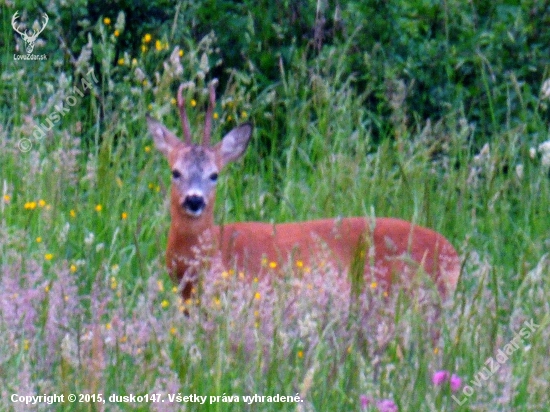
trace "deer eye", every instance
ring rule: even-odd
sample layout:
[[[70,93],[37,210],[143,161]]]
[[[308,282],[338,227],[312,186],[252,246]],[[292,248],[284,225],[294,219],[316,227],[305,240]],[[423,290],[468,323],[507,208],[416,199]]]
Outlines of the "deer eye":
[[[177,179],[181,177],[181,173],[177,170],[174,169],[172,172],[172,175],[174,179]]]
[[[218,173],[213,173],[210,175],[210,179],[212,182],[216,182],[218,178]]]

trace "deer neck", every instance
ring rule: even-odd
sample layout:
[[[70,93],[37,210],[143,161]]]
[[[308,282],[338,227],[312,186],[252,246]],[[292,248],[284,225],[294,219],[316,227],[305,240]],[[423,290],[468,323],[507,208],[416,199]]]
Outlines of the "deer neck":
[[[194,259],[198,258],[197,254],[205,254],[210,256],[217,244],[218,230],[214,225],[213,209],[214,199],[210,201],[200,216],[196,217],[188,215],[179,204],[173,195],[171,206],[171,224],[169,234],[168,244],[169,253],[172,257],[176,257],[185,260]]]
[[[181,292],[184,301],[191,297],[197,281],[197,276],[201,270],[210,268],[211,259],[217,248],[218,229],[213,224],[213,208],[212,204],[207,205],[201,216],[196,217],[190,216],[180,207],[178,202],[171,202],[171,222],[168,239],[168,245],[166,253],[166,262],[170,276],[175,283],[179,284],[185,276],[187,280],[183,283]]]

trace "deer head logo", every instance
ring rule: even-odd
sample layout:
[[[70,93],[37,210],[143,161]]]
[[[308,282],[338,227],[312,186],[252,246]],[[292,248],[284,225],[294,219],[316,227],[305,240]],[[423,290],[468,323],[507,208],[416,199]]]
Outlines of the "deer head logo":
[[[24,31],[20,31],[16,24],[16,20],[19,18],[17,10],[12,19],[12,26],[15,31],[20,34],[25,44],[25,47],[27,54],[31,54],[34,48],[37,39],[39,34],[43,31],[47,24],[49,20],[48,16],[45,12],[43,15],[44,22],[42,28],[38,30],[28,29]]]

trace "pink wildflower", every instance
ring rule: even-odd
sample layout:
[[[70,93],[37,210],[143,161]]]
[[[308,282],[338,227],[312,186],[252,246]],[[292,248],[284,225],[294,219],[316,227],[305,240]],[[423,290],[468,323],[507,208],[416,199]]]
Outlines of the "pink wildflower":
[[[376,406],[377,406],[379,412],[398,412],[398,410],[397,406],[392,400],[388,399],[383,399],[385,400],[378,401]]]
[[[432,377],[432,383],[436,386],[440,386],[445,382],[449,380],[450,374],[448,371],[444,370],[440,370],[435,372]]]
[[[461,389],[462,384],[462,380],[458,375],[452,374],[451,378],[450,379],[450,387],[452,391],[452,392],[456,392]]]
[[[372,401],[370,398],[365,395],[360,395],[360,403],[361,409],[366,409]]]

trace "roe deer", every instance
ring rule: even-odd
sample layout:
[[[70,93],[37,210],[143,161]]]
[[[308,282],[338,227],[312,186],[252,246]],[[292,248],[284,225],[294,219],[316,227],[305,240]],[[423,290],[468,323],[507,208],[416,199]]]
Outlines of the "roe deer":
[[[213,82],[209,91],[209,103],[206,115],[202,145],[193,144],[182,93],[183,85],[178,89],[177,100],[185,141],[179,139],[161,123],[147,115],[148,128],[153,137],[156,148],[166,156],[172,172],[171,197],[171,223],[166,254],[166,262],[171,279],[182,287],[182,296],[185,301],[192,296],[198,275],[205,262],[204,256],[220,255],[224,269],[237,269],[255,277],[274,270],[265,267],[266,260],[276,262],[279,269],[290,259],[296,259],[305,267],[314,261],[320,245],[328,252],[332,262],[343,269],[351,269],[359,248],[364,248],[363,259],[359,270],[364,273],[367,281],[375,281],[388,290],[392,283],[410,283],[418,272],[423,272],[430,276],[441,294],[445,296],[454,291],[460,274],[460,262],[454,247],[439,233],[396,218],[372,218],[360,217],[316,220],[292,223],[275,224],[248,222],[214,225],[213,211],[218,173],[229,163],[241,157],[247,148],[252,132],[252,124],[246,123],[235,127],[214,146],[210,145],[211,122],[215,96]]]

